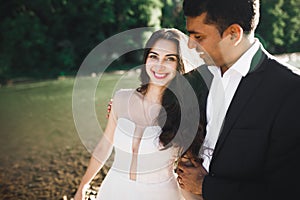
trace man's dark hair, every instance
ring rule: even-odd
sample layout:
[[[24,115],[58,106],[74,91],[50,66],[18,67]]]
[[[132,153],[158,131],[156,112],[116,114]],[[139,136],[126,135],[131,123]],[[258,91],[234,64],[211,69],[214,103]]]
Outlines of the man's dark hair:
[[[231,24],[238,24],[242,27],[244,32],[247,33],[254,32],[257,26],[259,19],[259,0],[184,0],[183,5],[184,15],[190,17],[195,17],[205,13],[207,14],[206,19],[206,24],[214,24],[217,28],[221,35]]]

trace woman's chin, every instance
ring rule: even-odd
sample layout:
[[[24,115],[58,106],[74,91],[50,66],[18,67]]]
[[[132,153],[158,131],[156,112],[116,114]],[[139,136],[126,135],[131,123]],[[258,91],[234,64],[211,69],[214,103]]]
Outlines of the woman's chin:
[[[155,86],[160,87],[165,87],[167,85],[167,81],[163,80],[156,80],[158,81],[154,81],[150,82]]]

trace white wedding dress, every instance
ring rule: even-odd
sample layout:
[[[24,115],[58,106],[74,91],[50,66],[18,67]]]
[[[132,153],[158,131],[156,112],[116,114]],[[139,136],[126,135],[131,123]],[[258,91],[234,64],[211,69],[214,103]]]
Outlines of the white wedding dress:
[[[101,185],[98,193],[97,200],[181,200],[183,199],[177,183],[174,171],[174,163],[178,154],[176,148],[163,149],[159,142],[159,135],[162,129],[153,122],[156,120],[149,120],[152,122],[148,124],[147,114],[157,116],[160,106],[154,104],[150,105],[149,102],[145,102],[143,96],[134,90],[120,90],[115,95],[113,104],[114,112],[117,122],[114,137],[114,161],[110,169]]]

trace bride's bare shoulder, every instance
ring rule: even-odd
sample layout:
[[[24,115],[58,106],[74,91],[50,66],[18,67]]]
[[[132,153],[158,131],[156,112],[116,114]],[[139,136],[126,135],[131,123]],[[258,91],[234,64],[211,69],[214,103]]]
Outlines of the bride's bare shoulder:
[[[115,97],[119,98],[117,97],[123,97],[130,96],[134,93],[135,89],[120,89],[116,91],[114,97],[117,98]]]
[[[113,99],[116,100],[125,101],[123,100],[128,100],[134,98],[139,98],[143,95],[137,91],[135,90],[137,89],[118,89],[120,90],[116,91]]]

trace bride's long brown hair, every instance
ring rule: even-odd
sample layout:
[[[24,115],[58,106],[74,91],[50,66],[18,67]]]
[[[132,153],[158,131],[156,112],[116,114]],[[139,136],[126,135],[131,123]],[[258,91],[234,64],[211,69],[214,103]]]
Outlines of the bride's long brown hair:
[[[161,105],[162,107],[157,118],[158,124],[162,129],[162,131],[159,137],[161,144],[166,148],[167,148],[175,144],[182,147],[186,145],[183,140],[174,140],[181,122],[181,108],[180,104],[182,104],[184,100],[183,99],[188,97],[183,97],[185,89],[179,76],[183,74],[185,70],[180,47],[181,35],[182,33],[176,29],[162,29],[153,33],[150,38],[147,42],[145,46],[143,61],[144,64],[141,69],[140,79],[141,81],[141,86],[136,89],[139,92],[144,95],[147,93],[148,85],[150,79],[146,71],[146,67],[145,66],[148,55],[150,51],[154,45],[158,40],[163,39],[172,41],[176,44],[177,48],[178,57],[177,70],[178,73],[166,88],[163,93]],[[204,117],[200,116],[201,119],[196,134],[188,132],[182,133],[183,137],[187,134],[195,136],[194,141],[188,148],[192,153],[192,154],[196,155],[200,148],[203,137],[204,128],[203,124],[203,118]],[[190,106],[192,112],[200,112],[194,110]],[[184,130],[189,130],[189,127],[188,127]],[[189,126],[190,123],[185,123]],[[176,94],[173,92],[176,91]],[[185,149],[188,147],[184,147]]]

